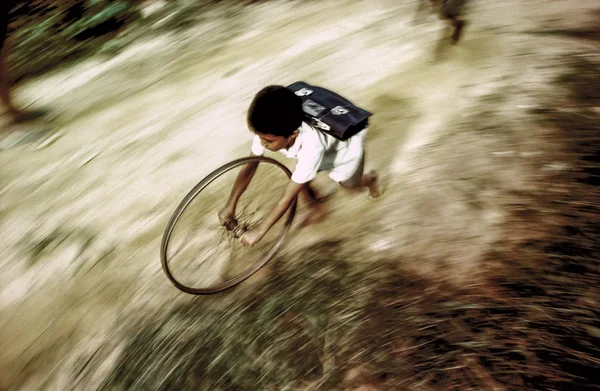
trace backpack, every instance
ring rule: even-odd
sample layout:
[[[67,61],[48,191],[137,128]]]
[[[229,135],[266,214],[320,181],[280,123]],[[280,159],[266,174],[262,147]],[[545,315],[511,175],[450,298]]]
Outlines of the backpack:
[[[344,141],[363,130],[368,126],[368,118],[373,114],[357,106],[345,98],[327,89],[310,85],[302,81],[298,81],[286,87],[295,93],[295,95],[301,98],[303,111],[307,120],[310,125],[330,135],[339,140]]]

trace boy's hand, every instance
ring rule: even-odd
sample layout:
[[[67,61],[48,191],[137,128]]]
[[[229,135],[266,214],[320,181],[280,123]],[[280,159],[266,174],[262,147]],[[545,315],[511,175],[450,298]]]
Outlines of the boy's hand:
[[[235,215],[235,207],[226,206],[218,212],[218,217],[221,225],[224,225],[232,219]]]
[[[252,229],[244,233],[240,238],[241,241],[244,246],[250,247],[258,243],[269,230],[282,217],[292,204],[300,192],[306,184],[298,184],[291,180],[290,179],[281,198],[269,213],[265,217],[263,220]]]
[[[251,247],[258,243],[263,237],[265,233],[260,227],[256,227],[246,232],[240,237],[240,240],[244,246],[249,247]]]

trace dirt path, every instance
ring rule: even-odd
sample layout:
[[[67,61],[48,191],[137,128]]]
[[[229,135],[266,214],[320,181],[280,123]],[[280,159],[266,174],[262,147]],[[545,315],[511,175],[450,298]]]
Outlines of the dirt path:
[[[236,16],[217,9],[204,23],[185,32],[146,39],[113,59],[96,59],[29,83],[17,93],[22,102],[37,100],[59,112],[53,121],[58,137],[41,149],[15,148],[0,151],[0,230],[0,316],[0,383],[11,389],[64,389],[71,379],[69,371],[80,354],[100,348],[122,326],[122,319],[147,317],[171,304],[195,299],[177,293],[161,273],[157,249],[166,220],[183,194],[205,174],[226,161],[247,154],[250,138],[244,123],[245,110],[253,94],[264,85],[305,80],[340,91],[376,113],[369,136],[367,167],[381,170],[387,193],[374,204],[363,196],[335,194],[330,220],[292,235],[286,253],[331,238],[361,238],[347,245],[377,253],[401,253],[407,262],[418,254],[430,261],[413,266],[418,273],[434,273],[446,264],[455,281],[474,279],[480,257],[503,234],[498,228],[504,216],[504,207],[530,186],[528,180],[537,170],[527,158],[542,155],[545,147],[522,135],[495,129],[476,139],[456,136],[475,117],[490,107],[501,112],[511,124],[525,119],[525,111],[543,91],[544,84],[561,71],[556,58],[573,47],[570,40],[529,34],[533,31],[581,20],[598,2],[580,0],[575,10],[570,1],[481,2],[473,9],[464,42],[448,50],[438,63],[431,60],[442,26],[433,16],[420,26],[412,26],[413,4],[398,6],[395,1],[366,2],[339,0],[322,3],[271,2],[246,7]],[[497,185],[489,187],[468,178],[486,178]]]

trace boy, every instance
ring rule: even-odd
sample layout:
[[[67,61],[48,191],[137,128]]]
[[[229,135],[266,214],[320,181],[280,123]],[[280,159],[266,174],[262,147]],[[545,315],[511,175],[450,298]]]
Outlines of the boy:
[[[428,0],[432,6],[438,9],[440,18],[448,20],[452,25],[453,29],[453,33],[451,37],[451,43],[454,45],[460,40],[462,32],[466,22],[460,18],[461,12],[467,0]],[[417,20],[420,19],[424,9],[426,0],[419,0],[419,6],[417,12]]]
[[[314,128],[305,123],[301,99],[290,90],[282,86],[267,86],[254,97],[248,112],[247,122],[250,129],[255,135],[252,146],[252,154],[262,156],[266,150],[279,151],[289,158],[296,158],[298,162],[282,196],[273,209],[252,229],[244,233],[239,240],[246,246],[252,246],[259,242],[267,232],[285,213],[300,193],[304,196],[311,212],[307,220],[323,218],[324,212],[309,185],[319,171],[328,171],[331,178],[342,186],[348,188],[368,188],[370,197],[375,198],[380,195],[377,174],[373,171],[363,176],[364,164],[364,141],[366,129],[349,138],[345,141],[341,141]],[[235,215],[236,204],[255,173],[258,163],[246,165],[238,176],[226,205],[219,213],[221,224],[226,225]]]

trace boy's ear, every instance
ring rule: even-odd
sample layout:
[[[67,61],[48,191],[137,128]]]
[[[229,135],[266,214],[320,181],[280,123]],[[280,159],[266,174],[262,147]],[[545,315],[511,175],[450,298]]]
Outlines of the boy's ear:
[[[298,136],[298,135],[300,131],[301,130],[297,129],[292,133],[292,136]]]

